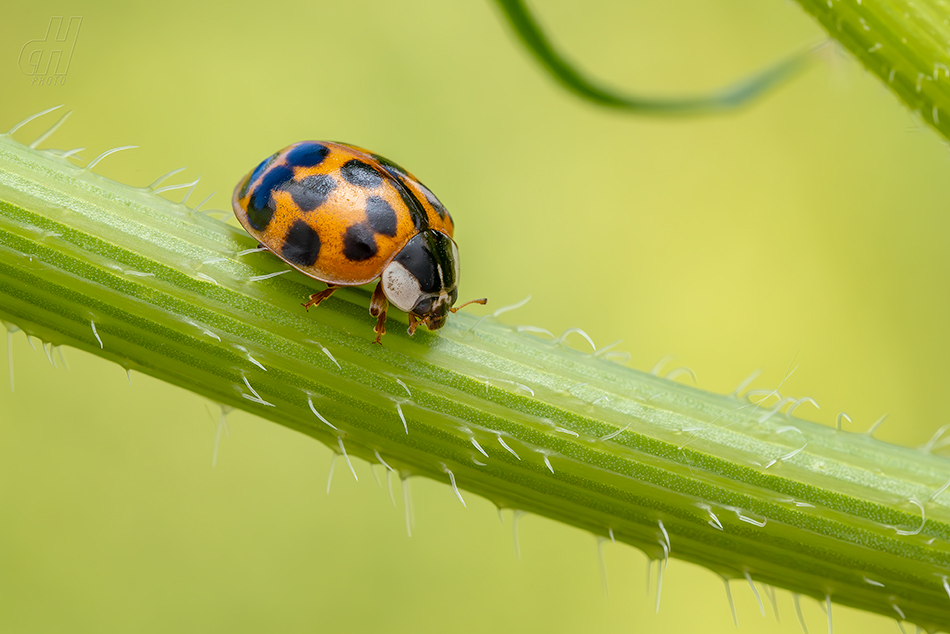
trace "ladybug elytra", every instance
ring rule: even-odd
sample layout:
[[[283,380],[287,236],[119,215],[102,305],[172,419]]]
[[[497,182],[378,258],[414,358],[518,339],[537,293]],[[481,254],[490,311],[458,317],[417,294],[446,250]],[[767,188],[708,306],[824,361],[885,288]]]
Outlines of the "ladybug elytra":
[[[409,334],[413,334],[421,322],[432,331],[443,326],[449,312],[455,312],[459,271],[458,248],[452,239],[454,224],[450,214],[429,189],[407,171],[386,158],[357,147],[340,143],[303,141],[275,153],[242,178],[234,190],[232,205],[236,216],[245,229],[266,248],[302,273],[328,284],[326,289],[313,295],[302,305],[307,309],[318,305],[340,287],[362,285],[379,278],[370,303],[370,314],[376,318],[376,344],[385,332],[385,320],[389,302],[409,314]],[[486,303],[486,299],[478,299],[468,303]]]

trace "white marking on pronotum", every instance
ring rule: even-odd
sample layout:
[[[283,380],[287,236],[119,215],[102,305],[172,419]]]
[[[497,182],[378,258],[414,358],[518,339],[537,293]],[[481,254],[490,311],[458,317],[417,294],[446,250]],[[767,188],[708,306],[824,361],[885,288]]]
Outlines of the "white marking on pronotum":
[[[396,377],[396,382],[405,390],[410,397],[412,396],[411,392],[408,387],[401,379],[397,378]]]
[[[848,414],[842,411],[837,415],[836,420],[836,431],[842,431],[842,419],[847,420],[848,424],[853,424],[852,420]]]
[[[909,531],[900,529],[896,527],[892,527],[898,535],[905,536],[918,535],[921,531],[926,523],[925,508],[916,498],[909,498],[907,501],[920,509],[921,513],[921,523],[915,530]]]
[[[526,298],[514,304],[496,309],[490,316],[496,318],[502,314],[515,310],[525,305],[531,300],[532,296],[528,295]],[[478,320],[469,331],[474,331],[489,315],[485,315]]]
[[[738,623],[736,610],[731,590],[729,583],[729,579],[721,575],[722,582],[723,581],[727,598],[734,623],[735,627],[738,627]]]
[[[765,615],[764,611],[764,607],[759,593],[755,586],[751,576],[747,569],[742,571],[749,585],[752,590],[758,604],[760,610],[760,614],[764,617]]]
[[[44,115],[54,111],[62,107],[64,104],[60,104],[37,113],[30,116],[13,126],[6,134],[11,135],[19,129],[34,120]]]
[[[230,431],[227,422],[226,417],[231,409],[230,407],[222,406],[216,426],[213,451],[212,468],[216,467],[217,460],[222,429],[230,438]]]
[[[101,349],[105,349],[103,343],[98,333],[95,325],[94,320],[90,320],[90,323],[92,331],[99,344]]]
[[[398,414],[403,424],[406,435],[408,435],[408,428],[407,421],[402,410],[400,402],[396,402],[395,405]]]
[[[194,207],[191,209],[192,213],[198,212],[200,208],[210,200],[218,191],[214,191],[205,198]]]
[[[554,474],[554,470],[547,455],[543,455],[543,461],[552,474]]]
[[[342,455],[344,456],[345,461],[354,477],[354,478],[358,483],[358,477],[352,464],[345,449],[343,441],[342,436],[337,437],[339,447],[340,447]]]
[[[71,115],[73,111],[67,111],[62,117],[45,132],[41,135],[29,145],[30,149],[36,149],[38,145],[44,141],[56,131]]]
[[[799,624],[802,630],[803,634],[808,634],[808,632],[802,612],[800,602],[801,595],[797,593],[793,593],[793,600]]]
[[[155,194],[182,189],[190,187],[193,189],[195,185],[196,186],[200,179],[200,177],[193,182],[174,185],[170,185],[159,188],[154,189],[153,191]]]
[[[498,442],[509,452],[513,455],[519,460],[521,460],[520,456],[505,442],[503,438],[499,435],[497,438]]]
[[[172,170],[164,174],[157,178],[154,182],[150,184],[147,188],[153,190],[170,177],[182,172],[188,168],[186,167],[181,167]]]
[[[519,523],[520,519],[525,513],[522,511],[514,509],[512,519],[512,530],[516,559],[520,560],[521,556],[519,534]]]
[[[260,281],[281,275],[288,273],[292,271],[292,269],[285,269],[287,270],[278,271],[270,273],[248,277],[245,281],[251,282],[255,282]]]
[[[254,389],[250,384],[246,377],[242,372],[242,378],[249,391],[251,392],[253,396],[247,394],[242,392],[242,397],[253,402],[268,406],[274,407],[274,405],[264,400]]]
[[[448,474],[450,481],[452,489],[464,508],[468,508],[457,486],[456,480],[454,474],[444,463],[440,463],[442,468],[444,472]]]
[[[338,428],[332,424],[319,413],[315,408],[310,395],[308,395],[307,398],[308,404],[311,410],[318,419],[334,430],[338,430]],[[380,460],[382,462],[381,457]]]
[[[566,339],[568,335],[575,333],[581,336],[590,344],[592,351],[596,353],[597,349],[591,337],[582,329],[576,327],[572,327],[567,329],[551,343],[555,344],[555,345],[563,343]]]
[[[474,435],[470,440],[474,447],[483,455],[487,458],[489,458],[488,454],[485,451],[475,438],[474,439]]]
[[[327,483],[326,491],[327,495],[329,495],[335,467],[337,456],[336,452],[333,452],[329,468]]]
[[[408,480],[408,477],[402,477],[401,479],[404,502],[406,527],[408,536],[411,537],[411,528],[414,523],[413,518],[411,498]]]
[[[601,578],[605,596],[609,596],[609,590],[607,572],[603,549],[603,545],[606,539],[600,536],[596,536],[597,544],[597,551]]]
[[[882,583],[871,579],[866,576],[862,576],[863,581],[868,584],[871,585],[878,587],[884,587],[886,586]]]
[[[871,426],[867,431],[866,434],[872,437],[874,433],[886,419],[888,416],[888,414],[884,414],[874,423]]]
[[[950,478],[949,480],[936,490],[928,497],[927,502],[933,501],[937,497],[945,491],[950,487]]]
[[[110,149],[102,153],[85,166],[85,170],[91,170],[101,161],[108,156],[115,153],[125,150],[138,148],[138,146],[132,145],[122,146]]]

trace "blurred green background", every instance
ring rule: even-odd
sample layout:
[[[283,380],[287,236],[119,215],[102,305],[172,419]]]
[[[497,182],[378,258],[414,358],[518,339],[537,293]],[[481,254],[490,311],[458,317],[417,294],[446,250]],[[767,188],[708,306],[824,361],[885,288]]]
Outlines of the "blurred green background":
[[[408,167],[436,191],[455,216],[463,264],[462,297],[490,296],[493,309],[532,295],[532,302],[503,319],[551,330],[582,326],[600,346],[621,338],[634,367],[648,370],[665,354],[694,369],[703,388],[728,393],[755,368],[765,368],[753,387],[775,387],[793,361],[801,366],[782,392],[815,398],[823,409],[800,408],[797,413],[830,426],[846,410],[860,431],[890,411],[877,436],[900,444],[920,445],[944,422],[948,343],[947,150],[934,133],[920,128],[890,94],[845,56],[836,54],[755,104],[733,114],[687,119],[642,118],[590,106],[563,91],[527,56],[490,2],[326,2],[250,5],[169,1],[163,4],[81,1],[6,5],[0,27],[0,129],[60,102],[76,113],[43,147],[86,147],[85,160],[115,145],[142,146],[106,159],[96,171],[141,187],[173,167],[190,166],[174,183],[203,176],[192,203],[217,190],[209,206],[226,209],[236,179],[271,152],[301,139],[341,140],[368,147]],[[412,481],[416,529],[406,537],[400,492],[395,510],[365,463],[358,463],[359,484],[339,463],[331,495],[324,493],[331,451],[311,439],[240,412],[232,413],[215,469],[211,463],[217,409],[194,395],[139,375],[69,349],[69,371],[55,368],[18,333],[12,338],[16,391],[8,391],[6,363],[0,364],[0,632],[542,632],[734,631],[721,580],[700,568],[672,561],[666,571],[660,613],[647,593],[645,556],[620,544],[603,546],[611,593],[603,595],[594,536],[533,516],[520,520],[522,560],[515,560],[509,512],[501,525],[491,504],[468,496],[465,510],[443,483]],[[555,0],[535,6],[555,42],[591,74],[615,86],[650,95],[695,92],[724,85],[825,37],[795,3],[737,0],[636,3]],[[84,18],[64,85],[36,88],[16,64],[23,44],[44,37],[51,15]],[[746,583],[732,583],[741,632],[799,632],[789,593],[778,592],[780,622],[762,617]],[[835,607],[835,632],[896,631],[890,621]],[[812,632],[826,627],[821,607],[807,598],[802,606]],[[55,120],[50,116],[16,134],[28,143]]]

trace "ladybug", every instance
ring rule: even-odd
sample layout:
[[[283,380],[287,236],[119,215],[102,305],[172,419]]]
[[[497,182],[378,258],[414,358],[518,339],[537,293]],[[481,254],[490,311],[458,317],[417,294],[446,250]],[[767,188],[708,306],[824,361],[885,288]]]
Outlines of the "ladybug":
[[[237,219],[261,245],[301,272],[328,285],[302,304],[306,309],[317,306],[340,287],[364,285],[378,278],[368,312],[377,319],[375,343],[381,343],[389,302],[408,314],[410,336],[422,322],[432,331],[442,327],[448,314],[470,303],[486,304],[484,297],[455,308],[459,270],[458,248],[452,239],[454,228],[453,218],[433,193],[408,171],[384,157],[352,145],[330,142],[302,141],[283,149],[266,159],[239,181],[233,194],[232,205]]]

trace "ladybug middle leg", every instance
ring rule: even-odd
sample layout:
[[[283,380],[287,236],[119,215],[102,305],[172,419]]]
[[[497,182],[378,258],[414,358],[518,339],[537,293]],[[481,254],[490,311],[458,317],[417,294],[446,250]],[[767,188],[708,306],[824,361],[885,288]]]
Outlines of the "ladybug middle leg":
[[[373,293],[369,308],[370,315],[377,318],[377,322],[374,328],[376,336],[374,343],[381,344],[381,336],[386,333],[385,324],[389,302],[383,291],[382,280],[377,285]]]
[[[318,293],[312,294],[307,302],[303,303],[302,306],[309,311],[309,307],[316,307],[323,301],[332,295],[340,286],[328,285],[326,289]]]

